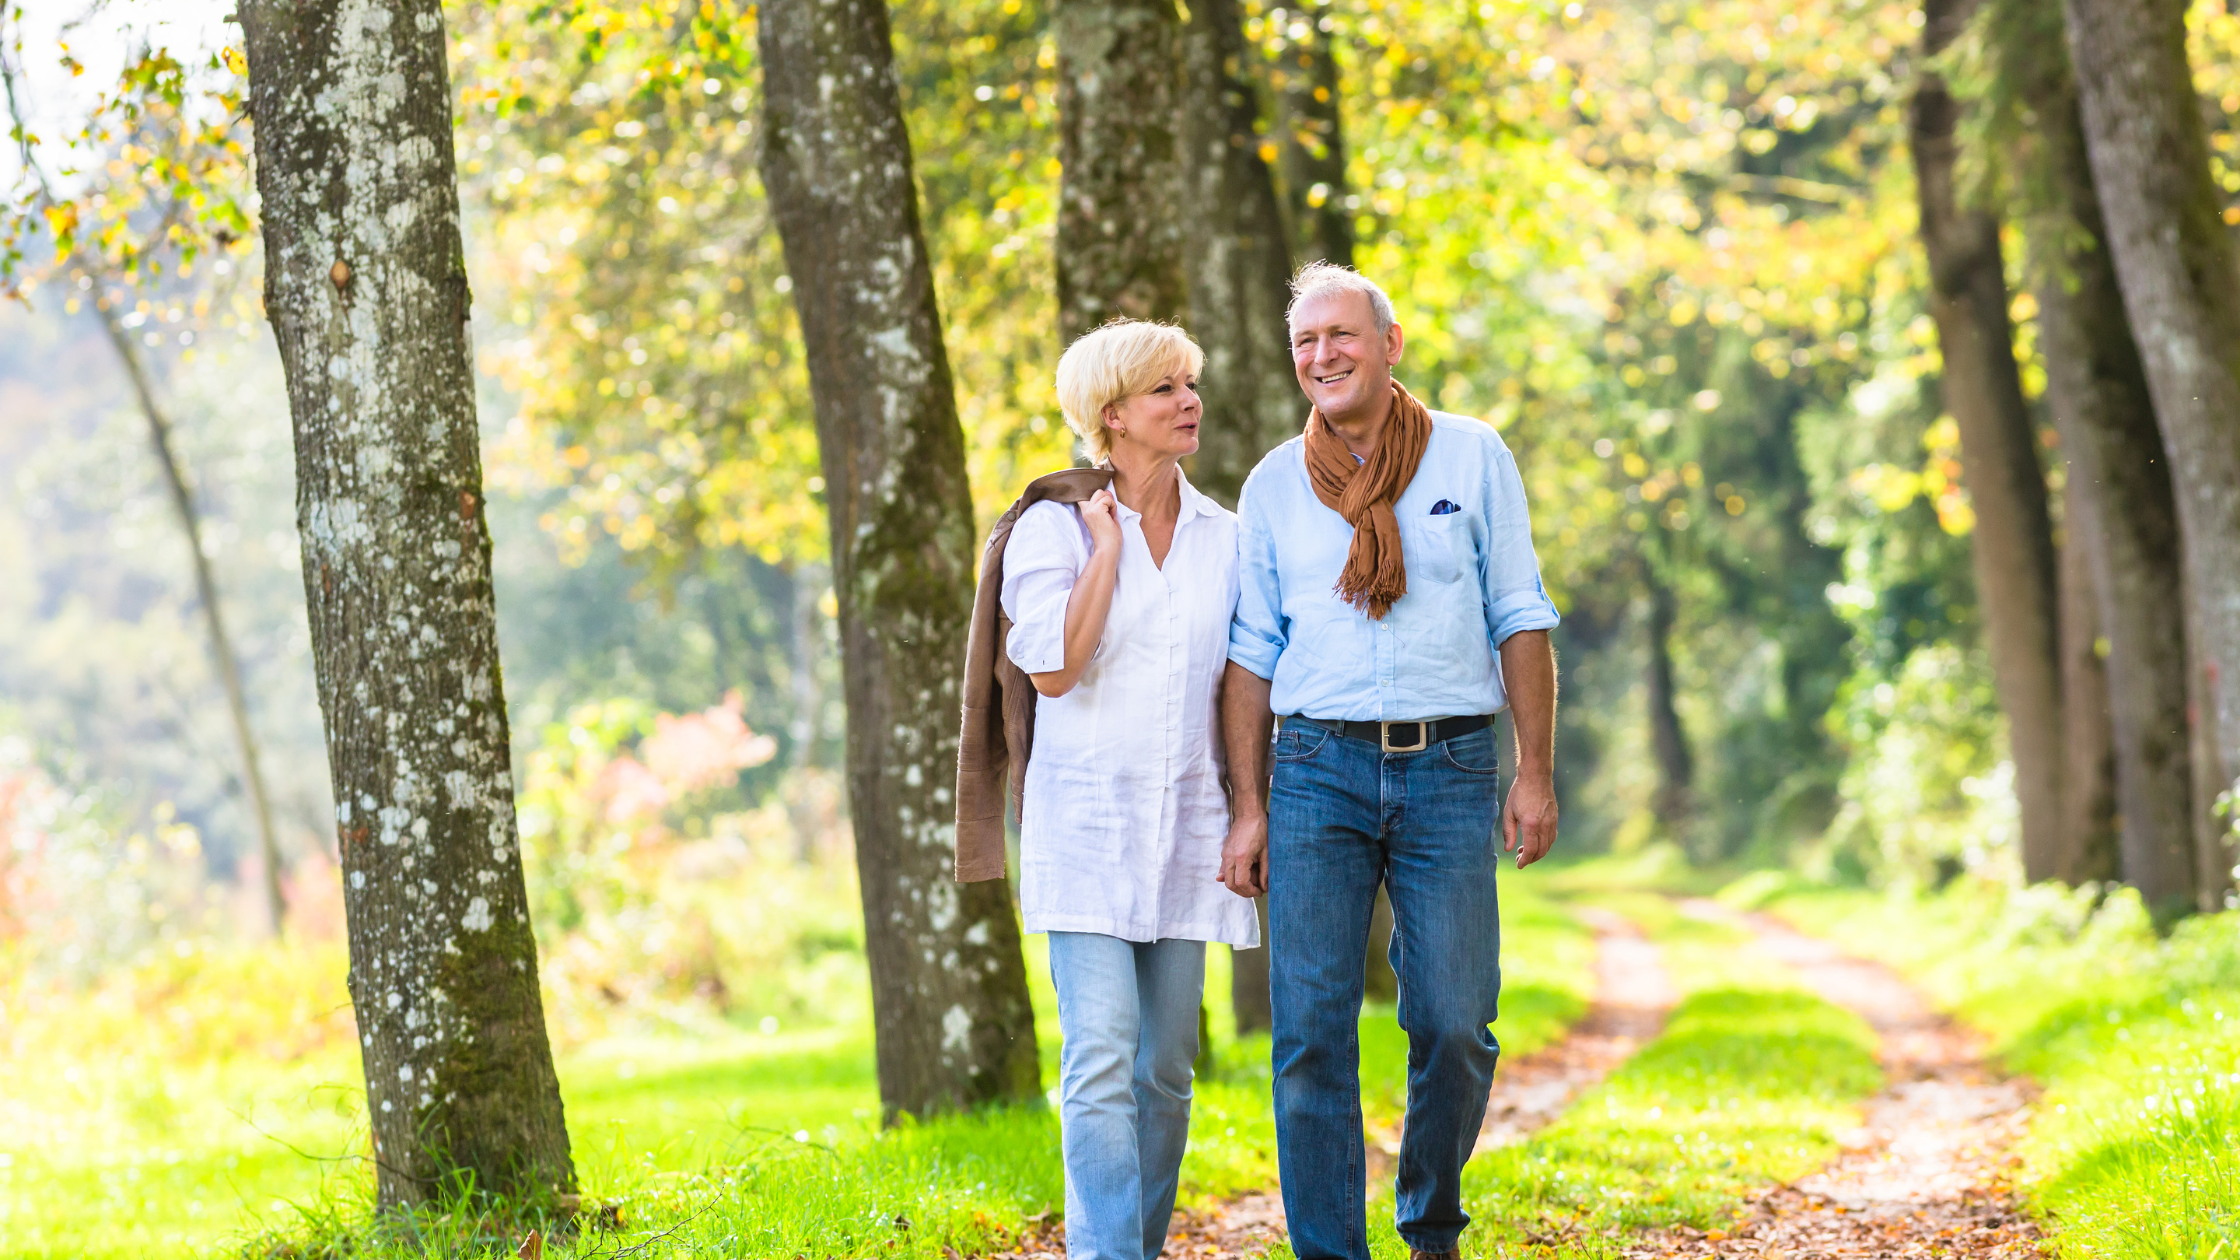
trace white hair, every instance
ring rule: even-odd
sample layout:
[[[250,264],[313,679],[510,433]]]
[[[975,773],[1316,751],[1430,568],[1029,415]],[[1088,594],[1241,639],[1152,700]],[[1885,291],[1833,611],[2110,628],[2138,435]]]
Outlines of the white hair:
[[[1056,371],[1056,390],[1066,422],[1080,438],[1094,461],[1102,461],[1110,455],[1112,435],[1103,420],[1103,409],[1149,389],[1167,375],[1178,371],[1194,375],[1202,369],[1203,353],[1185,331],[1170,324],[1118,318],[1078,338],[1062,355]]]
[[[1290,282],[1292,297],[1286,311],[1287,323],[1305,301],[1332,292],[1357,293],[1367,297],[1379,335],[1388,332],[1396,322],[1393,305],[1381,287],[1350,267],[1343,267],[1323,261],[1315,261],[1302,266]]]

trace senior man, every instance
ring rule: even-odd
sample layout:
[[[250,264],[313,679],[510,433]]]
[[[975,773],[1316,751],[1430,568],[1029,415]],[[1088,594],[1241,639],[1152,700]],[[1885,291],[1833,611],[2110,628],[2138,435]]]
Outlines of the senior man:
[[[1456,1256],[1467,1220],[1459,1183],[1482,1122],[1499,1047],[1491,1034],[1500,984],[1494,822],[1500,799],[1492,716],[1508,707],[1517,737],[1517,766],[1499,828],[1520,869],[1543,857],[1557,834],[1553,784],[1554,660],[1547,633],[1559,620],[1540,580],[1521,480],[1502,438],[1482,421],[1428,410],[1391,377],[1405,344],[1384,291],[1352,270],[1315,263],[1295,278],[1288,323],[1298,383],[1314,406],[1303,433],[1268,454],[1247,480],[1240,501],[1241,592],[1221,698],[1234,813],[1220,880],[1240,896],[1267,891],[1271,945],[1274,1093],[1281,1179],[1292,1247],[1300,1260],[1369,1260],[1357,1028],[1369,918],[1381,882],[1395,916],[1389,957],[1399,980],[1398,1020],[1410,1039],[1407,1113],[1397,1173],[1395,1224],[1417,1260]]]

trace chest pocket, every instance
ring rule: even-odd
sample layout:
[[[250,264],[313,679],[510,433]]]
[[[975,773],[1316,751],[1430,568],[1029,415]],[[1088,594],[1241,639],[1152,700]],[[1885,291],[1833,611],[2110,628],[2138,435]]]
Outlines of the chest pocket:
[[[1466,565],[1474,564],[1475,556],[1466,514],[1457,512],[1433,516],[1401,517],[1402,537],[1406,564],[1411,582],[1420,574],[1423,579],[1440,584],[1451,584],[1462,580]]]

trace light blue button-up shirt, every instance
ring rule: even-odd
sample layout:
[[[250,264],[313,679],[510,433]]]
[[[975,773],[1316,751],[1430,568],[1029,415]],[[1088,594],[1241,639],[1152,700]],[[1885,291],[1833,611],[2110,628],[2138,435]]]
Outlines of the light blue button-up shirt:
[[[1354,529],[1316,497],[1306,473],[1303,437],[1295,437],[1267,455],[1250,475],[1239,499],[1241,593],[1230,636],[1229,659],[1271,682],[1274,713],[1326,719],[1403,721],[1496,713],[1508,706],[1496,649],[1515,632],[1554,628],[1560,619],[1540,579],[1523,487],[1512,455],[1494,428],[1474,419],[1432,411],[1433,432],[1413,480],[1395,504],[1406,568],[1407,593],[1378,621],[1343,601],[1334,590],[1351,546]],[[1433,513],[1443,503],[1460,510]]]

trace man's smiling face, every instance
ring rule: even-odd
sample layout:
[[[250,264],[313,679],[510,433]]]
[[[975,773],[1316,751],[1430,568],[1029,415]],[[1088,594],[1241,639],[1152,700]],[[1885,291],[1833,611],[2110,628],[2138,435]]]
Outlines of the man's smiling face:
[[[1368,295],[1339,289],[1303,299],[1291,314],[1290,331],[1296,377],[1305,395],[1328,418],[1342,420],[1370,408],[1390,394],[1390,369],[1400,358],[1403,337],[1397,324],[1380,335]]]

